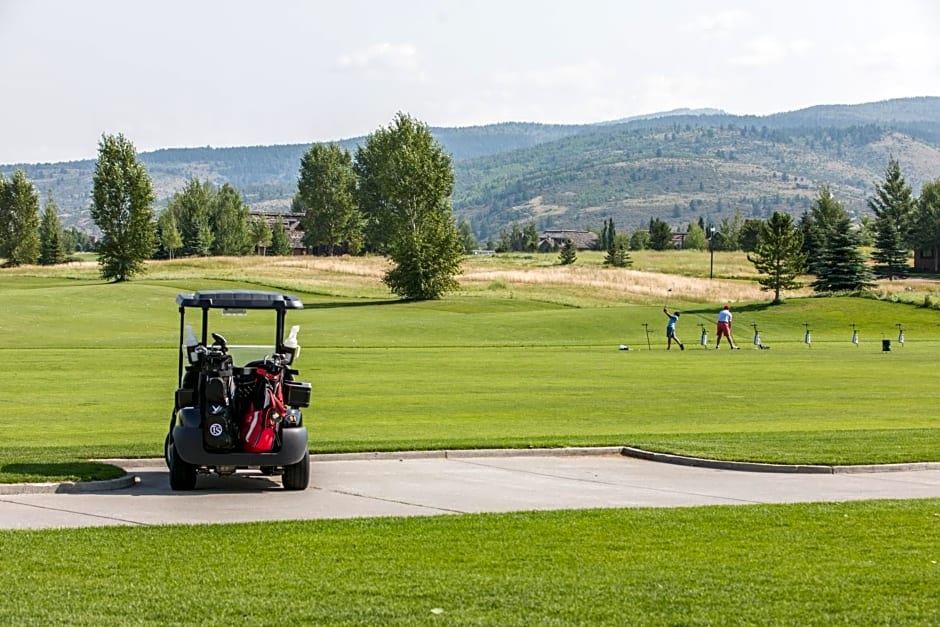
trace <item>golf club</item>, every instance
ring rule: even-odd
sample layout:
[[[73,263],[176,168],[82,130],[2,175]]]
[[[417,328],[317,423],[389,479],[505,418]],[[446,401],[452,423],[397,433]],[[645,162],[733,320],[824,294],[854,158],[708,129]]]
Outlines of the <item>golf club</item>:
[[[668,306],[668,302],[671,295],[672,289],[673,288],[668,288],[667,291],[666,298],[664,302],[664,308],[665,310]]]
[[[651,345],[649,333],[648,323],[643,323],[642,325],[645,329],[647,342],[648,346],[648,350],[651,351]]]

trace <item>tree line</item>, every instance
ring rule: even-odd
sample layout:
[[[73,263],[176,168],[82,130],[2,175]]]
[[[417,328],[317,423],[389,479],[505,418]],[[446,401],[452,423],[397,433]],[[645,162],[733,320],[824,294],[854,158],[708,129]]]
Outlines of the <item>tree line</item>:
[[[336,145],[313,145],[302,157],[294,209],[303,214],[304,244],[332,254],[336,251],[382,253],[394,263],[383,279],[392,292],[406,299],[433,299],[455,288],[463,252],[474,243],[468,225],[457,225],[450,202],[454,185],[453,162],[424,124],[401,112],[387,128],[377,129],[353,155]],[[154,216],[154,186],[132,143],[122,135],[105,135],[101,138],[93,177],[91,215],[102,236],[96,245],[102,278],[121,282],[145,271],[145,260],[177,256],[241,255],[270,246],[274,254],[291,254],[291,244],[280,216],[272,229],[263,217],[251,217],[240,192],[227,183],[218,188],[208,181],[190,180],[170,201],[158,218]],[[22,171],[16,170],[10,181],[0,175],[0,254],[8,266],[36,263],[60,263],[66,260],[66,240],[50,197],[41,224],[38,217],[39,196]]]
[[[460,256],[478,246],[468,222],[456,223],[450,202],[455,185],[452,160],[432,137],[427,126],[400,112],[388,128],[380,128],[352,153],[336,144],[314,144],[302,155],[293,209],[302,216],[303,244],[320,254],[371,252],[388,256],[396,265],[384,276],[389,289],[405,298],[435,298],[456,286]],[[788,214],[776,212],[767,220],[743,218],[738,214],[713,225],[701,217],[682,232],[681,247],[700,250],[744,250],[762,275],[761,284],[780,300],[780,290],[794,287],[800,274],[813,274],[816,291],[855,291],[870,286],[873,278],[905,276],[911,248],[933,249],[940,241],[940,180],[925,184],[916,198],[893,157],[867,202],[874,216],[854,224],[843,206],[825,185],[797,223]],[[272,228],[264,217],[251,216],[240,192],[228,183],[221,186],[193,179],[174,195],[158,218],[154,218],[152,183],[131,142],[124,137],[103,135],[93,178],[92,217],[103,235],[97,245],[103,278],[122,281],[144,271],[143,260],[178,256],[241,255],[254,251],[291,254],[291,245],[280,217]],[[22,171],[15,171],[9,180],[0,175],[0,255],[8,265],[62,263],[74,249],[89,245],[73,232],[61,229],[54,200],[49,196],[40,220],[38,193]],[[629,250],[676,248],[674,230],[666,221],[651,217],[647,228],[618,234],[613,219],[606,220],[599,234],[600,248],[608,253],[604,263],[617,267],[630,266]],[[486,247],[501,251],[534,251],[540,239],[534,223],[514,224]],[[562,264],[575,263],[576,250],[567,242],[560,258]],[[873,246],[874,274],[860,248],[863,244]]]

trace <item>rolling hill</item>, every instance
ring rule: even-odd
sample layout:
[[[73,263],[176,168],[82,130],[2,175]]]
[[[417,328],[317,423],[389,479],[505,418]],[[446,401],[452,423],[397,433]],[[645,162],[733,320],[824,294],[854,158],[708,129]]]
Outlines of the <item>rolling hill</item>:
[[[553,125],[513,122],[462,128],[431,128],[432,133],[454,158],[456,185],[453,202],[458,219],[468,219],[481,240],[495,237],[514,222],[535,222],[539,228],[599,228],[605,218],[613,218],[621,230],[642,226],[655,216],[679,226],[704,216],[716,221],[739,213],[744,217],[765,217],[776,209],[799,215],[811,204],[820,185],[827,184],[852,213],[865,213],[865,201],[892,156],[898,159],[905,177],[917,193],[922,183],[940,177],[940,98],[922,97],[853,105],[823,105],[765,116],[737,116],[714,110],[682,110],[587,125]],[[168,148],[139,155],[153,179],[159,206],[193,177],[236,186],[253,209],[286,210],[293,195],[301,157],[308,144],[224,148]],[[51,192],[59,206],[63,223],[92,229],[88,208],[94,160],[57,163],[0,165],[0,174],[22,168],[41,193]],[[337,143],[353,151],[365,138],[338,139]]]

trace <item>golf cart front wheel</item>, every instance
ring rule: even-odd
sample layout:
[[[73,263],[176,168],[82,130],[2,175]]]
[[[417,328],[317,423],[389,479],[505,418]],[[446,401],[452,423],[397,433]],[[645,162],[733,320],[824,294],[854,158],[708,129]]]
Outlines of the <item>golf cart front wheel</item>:
[[[170,440],[167,449],[167,455],[169,467],[169,476],[170,486],[172,490],[181,491],[190,491],[195,488],[197,476],[197,467],[184,461],[178,454],[175,445]]]
[[[282,481],[283,487],[287,490],[304,490],[308,487],[309,483],[310,464],[309,451],[306,451],[303,457],[299,462],[285,466],[282,477]]]

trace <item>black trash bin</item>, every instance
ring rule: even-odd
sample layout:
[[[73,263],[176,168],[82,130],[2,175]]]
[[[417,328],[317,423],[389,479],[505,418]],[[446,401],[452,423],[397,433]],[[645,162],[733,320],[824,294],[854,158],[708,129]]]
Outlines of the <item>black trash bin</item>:
[[[891,340],[889,339],[883,339],[882,342],[882,351],[885,352],[890,352],[891,350]]]

